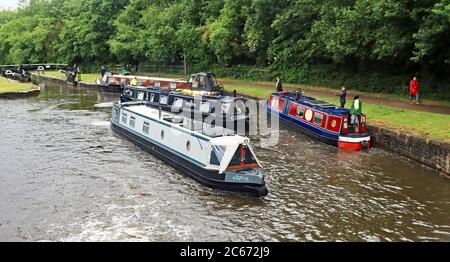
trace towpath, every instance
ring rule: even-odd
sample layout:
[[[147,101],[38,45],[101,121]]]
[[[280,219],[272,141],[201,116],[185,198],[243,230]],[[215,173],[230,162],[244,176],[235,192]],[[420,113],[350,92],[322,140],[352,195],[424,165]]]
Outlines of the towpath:
[[[360,95],[363,101],[367,103],[376,104],[416,111],[431,112],[431,113],[446,114],[450,115],[450,106],[438,105],[432,105],[427,103],[418,105],[411,105],[409,101],[398,100],[382,98],[364,95],[362,95],[359,93],[354,93],[350,91],[348,94],[348,101],[356,94]],[[335,94],[338,90],[333,91],[331,90],[324,90],[311,87],[299,86],[289,84],[287,87],[287,90],[294,90],[300,88],[308,95],[314,96],[331,97],[336,97]],[[229,80],[222,80],[222,78],[219,82],[225,85],[240,87],[255,87],[270,90],[274,90],[274,88],[268,84],[264,83],[258,83],[244,82]]]

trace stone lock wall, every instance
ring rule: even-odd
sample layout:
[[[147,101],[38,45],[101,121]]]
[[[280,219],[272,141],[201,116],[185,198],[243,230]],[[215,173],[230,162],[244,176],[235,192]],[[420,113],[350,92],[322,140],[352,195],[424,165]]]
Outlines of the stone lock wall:
[[[450,144],[404,134],[384,128],[375,126],[369,126],[369,129],[372,134],[376,146],[391,152],[397,153],[408,158],[435,169],[439,170],[444,175],[450,178]]]

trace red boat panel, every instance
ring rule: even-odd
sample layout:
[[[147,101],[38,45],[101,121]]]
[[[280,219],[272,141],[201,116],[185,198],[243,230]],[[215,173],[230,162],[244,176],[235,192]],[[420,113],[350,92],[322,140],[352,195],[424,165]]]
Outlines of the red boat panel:
[[[329,116],[327,127],[328,130],[339,133],[341,128],[343,119],[340,117],[333,116]]]
[[[271,109],[274,110],[281,112],[284,110],[285,102],[285,100],[281,98],[271,96],[268,101],[268,104]],[[277,103],[275,102],[276,100],[278,101]]]

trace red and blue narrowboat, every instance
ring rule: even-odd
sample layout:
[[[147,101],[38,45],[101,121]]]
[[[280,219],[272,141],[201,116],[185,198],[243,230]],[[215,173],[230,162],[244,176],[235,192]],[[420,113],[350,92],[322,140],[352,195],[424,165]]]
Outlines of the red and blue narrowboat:
[[[343,149],[357,150],[368,149],[371,147],[371,137],[367,129],[366,117],[362,114],[358,125],[354,127],[350,127],[350,110],[337,107],[336,105],[307,96],[303,96],[301,92],[289,92],[287,93],[275,93],[270,96],[267,102],[267,109],[268,113],[273,114],[279,117],[282,123],[286,123],[294,126],[304,133],[325,143],[337,146]]]

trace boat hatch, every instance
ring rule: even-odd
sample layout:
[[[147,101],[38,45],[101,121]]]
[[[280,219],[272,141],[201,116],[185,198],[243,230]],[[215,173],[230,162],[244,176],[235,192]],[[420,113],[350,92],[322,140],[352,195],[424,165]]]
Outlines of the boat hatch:
[[[258,168],[260,167],[255,157],[248,146],[242,145],[237,149],[237,150],[234,155],[230,162],[230,163],[226,171],[230,171],[239,170],[250,168]]]
[[[336,108],[336,105],[333,104],[328,102],[316,100],[305,100],[304,103],[308,105],[322,108],[327,109],[332,109]]]
[[[216,165],[220,165],[220,173],[224,173],[226,171],[232,171],[248,169],[257,168],[262,168],[262,166],[256,157],[254,151],[248,143],[242,143],[244,144],[225,145],[215,145],[212,147],[211,164]]]

